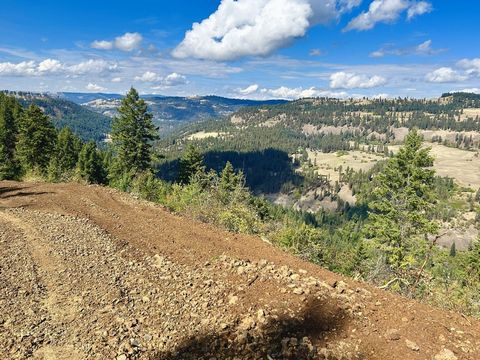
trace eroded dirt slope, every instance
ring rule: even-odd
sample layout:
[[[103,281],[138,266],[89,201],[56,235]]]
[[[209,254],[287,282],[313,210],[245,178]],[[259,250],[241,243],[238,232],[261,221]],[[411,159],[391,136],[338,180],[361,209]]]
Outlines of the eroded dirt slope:
[[[138,201],[109,189],[75,184],[44,184],[0,182],[0,359],[118,359],[141,358],[164,359],[444,359],[480,359],[480,322],[457,314],[439,310],[346,279],[289,255],[257,238],[231,234],[212,227],[173,215],[159,207]]]

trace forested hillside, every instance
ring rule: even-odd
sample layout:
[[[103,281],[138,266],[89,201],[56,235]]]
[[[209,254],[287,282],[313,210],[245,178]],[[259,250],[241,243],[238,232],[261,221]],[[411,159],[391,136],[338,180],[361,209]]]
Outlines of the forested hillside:
[[[16,99],[2,94],[0,98],[0,133],[1,179],[41,179],[54,182],[71,181],[105,184],[163,205],[172,211],[234,232],[259,235],[267,242],[288,250],[302,258],[337,272],[370,282],[376,285],[422,301],[476,316],[480,316],[480,243],[477,239],[480,219],[480,181],[476,178],[477,150],[467,150],[465,142],[426,145],[424,131],[413,126],[401,137],[367,136],[367,130],[352,131],[348,134],[310,134],[304,131],[301,121],[315,122],[321,128],[320,115],[309,117],[301,113],[305,103],[312,107],[311,113],[322,114],[322,106],[326,107],[324,119],[335,121],[358,118],[360,126],[371,129],[369,122],[395,123],[404,116],[415,122],[417,117],[395,112],[395,116],[354,115],[331,110],[341,106],[392,106],[393,102],[363,100],[364,105],[351,101],[341,105],[337,100],[315,99],[239,112],[222,122],[198,123],[178,136],[160,140],[147,103],[132,88],[121,103],[112,125],[111,146],[99,150],[94,142],[84,143],[68,129],[57,131],[49,117],[35,104],[23,109]],[[473,171],[473,175],[464,186],[459,179],[469,176],[466,166],[456,177],[440,175],[447,168],[438,165],[439,147],[469,155],[463,160]],[[439,118],[457,116],[473,126],[479,118],[461,118],[462,114],[473,114],[476,108],[460,108],[449,101],[445,104],[425,102]],[[271,197],[273,191],[295,200],[280,203]],[[424,101],[398,101],[401,106],[418,107]],[[338,161],[327,167],[325,161],[332,158]],[[285,107],[292,111],[285,116]],[[274,116],[262,118],[266,113]],[[386,132],[395,132],[387,127]]]
[[[110,132],[111,126],[111,119],[108,117],[88,109],[75,103],[53,95],[21,92],[6,92],[15,96],[22,105],[26,107],[32,104],[36,105],[42,109],[44,113],[51,117],[55,126],[59,129],[64,127],[68,127],[84,141],[93,140],[97,142],[103,142]]]

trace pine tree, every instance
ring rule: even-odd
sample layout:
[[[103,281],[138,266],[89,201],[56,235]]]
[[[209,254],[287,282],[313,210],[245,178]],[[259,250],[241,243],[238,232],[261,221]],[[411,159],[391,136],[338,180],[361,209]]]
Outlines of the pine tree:
[[[103,160],[98,151],[95,142],[91,141],[84,145],[83,146],[80,152],[77,166],[79,175],[82,179],[90,183],[99,184],[105,183],[106,177],[105,171],[103,165]]]
[[[53,181],[57,181],[63,178],[67,179],[72,175],[78,161],[79,154],[82,148],[82,141],[76,136],[73,133],[69,128],[64,128],[59,131],[54,152],[49,165],[49,179]]]
[[[112,125],[112,140],[117,157],[116,162],[117,164],[116,169],[117,175],[125,172],[140,173],[151,169],[153,147],[152,142],[158,138],[157,130],[152,121],[152,114],[148,113],[147,105],[143,99],[140,99],[138,92],[132,87],[122,101],[118,110],[119,116],[114,119]]]
[[[236,186],[236,175],[234,169],[232,165],[228,160],[224,168],[221,173],[220,177],[219,188],[220,190],[226,193],[231,192],[233,192]]]
[[[18,115],[20,114],[21,108],[17,101],[13,98],[9,97],[2,93],[0,93],[0,180],[9,179],[16,179],[19,175],[19,165],[15,155],[15,149],[18,129],[17,122]]]
[[[407,251],[419,244],[411,243],[415,239],[419,240],[437,231],[437,224],[428,217],[436,201],[434,186],[435,172],[431,169],[433,162],[429,148],[422,148],[422,138],[416,130],[412,130],[406,137],[405,144],[396,155],[389,159],[384,169],[374,180],[373,200],[369,204],[369,222],[366,227],[367,238],[374,240],[381,251],[385,254],[387,263],[394,268],[398,268],[402,266]]]
[[[178,182],[184,184],[188,184],[193,176],[204,173],[205,171],[205,167],[202,156],[195,146],[191,144],[189,144],[185,152],[179,162],[179,167]]]
[[[55,129],[49,117],[36,105],[30,105],[19,120],[19,133],[17,147],[18,157],[24,170],[29,171],[39,171],[43,175],[46,171],[51,157],[54,151],[57,134]]]
[[[456,250],[456,244],[457,243],[453,242],[450,248],[450,257],[455,257],[457,253]]]
[[[243,172],[235,173],[234,169],[231,163],[228,160],[225,166],[220,175],[220,178],[218,186],[218,194],[221,201],[225,204],[227,204],[233,201],[241,201],[245,196],[245,186],[244,188],[245,181],[244,177]]]

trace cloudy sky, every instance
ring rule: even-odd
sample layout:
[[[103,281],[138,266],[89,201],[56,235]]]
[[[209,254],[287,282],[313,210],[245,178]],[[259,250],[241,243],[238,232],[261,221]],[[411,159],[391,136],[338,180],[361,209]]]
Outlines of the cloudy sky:
[[[204,0],[163,1],[143,0],[130,1],[108,0],[96,1],[16,0],[3,3],[0,18],[0,89],[38,91],[112,92],[123,93],[132,85],[144,93],[172,95],[217,95],[246,98],[293,98],[313,96],[384,96],[437,97],[443,92],[464,90],[480,92],[480,31],[477,26],[480,2],[471,0]]]

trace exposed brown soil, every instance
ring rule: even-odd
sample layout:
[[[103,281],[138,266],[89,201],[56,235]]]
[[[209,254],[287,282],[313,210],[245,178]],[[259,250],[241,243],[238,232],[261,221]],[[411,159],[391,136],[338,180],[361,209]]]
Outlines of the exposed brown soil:
[[[254,237],[232,234],[213,227],[174,215],[157,206],[136,200],[127,195],[106,188],[73,184],[55,184],[0,182],[0,359],[116,359],[141,358],[164,359],[413,359],[480,359],[480,321],[434,308],[350,280],[303,261]]]

